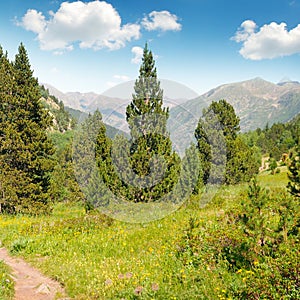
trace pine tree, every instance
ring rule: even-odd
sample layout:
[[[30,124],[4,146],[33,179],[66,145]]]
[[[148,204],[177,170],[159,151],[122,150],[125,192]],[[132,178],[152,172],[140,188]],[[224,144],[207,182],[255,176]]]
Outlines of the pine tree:
[[[300,146],[298,141],[298,145],[296,147],[295,152],[291,152],[291,162],[288,168],[289,170],[288,179],[289,177],[288,189],[290,193],[296,197],[300,198]]]
[[[164,134],[167,132],[166,128],[166,124],[170,109],[163,107],[163,91],[160,87],[160,83],[157,79],[157,71],[155,66],[155,62],[153,58],[152,52],[148,50],[147,43],[144,49],[142,61],[139,72],[139,76],[135,83],[134,90],[133,99],[126,109],[126,119],[131,130],[131,136],[134,138],[140,134],[145,135],[147,130],[147,124],[149,127],[150,123],[144,122],[143,116],[148,116],[152,114],[163,116],[166,118],[159,118],[166,123],[162,124],[161,133]]]
[[[136,202],[148,202],[157,201],[164,195],[171,191],[178,178],[179,168],[179,157],[172,149],[172,145],[167,128],[167,121],[169,114],[168,108],[163,107],[163,91],[160,87],[160,83],[157,78],[157,72],[152,53],[145,44],[142,61],[139,72],[139,76],[135,83],[132,102],[128,106],[126,110],[126,119],[129,125],[131,137],[130,156],[129,160],[131,168],[136,176],[131,185],[133,195],[132,200]]]
[[[105,133],[106,129],[102,119],[101,113],[97,110],[94,114],[88,116],[81,124],[74,135],[73,148],[73,160],[75,176],[85,197],[85,206],[87,210],[101,206],[103,207],[109,203],[111,194],[109,192],[107,185],[104,184],[106,176],[110,178],[111,172],[110,174],[111,169],[107,169],[106,165],[111,166],[106,160],[110,153],[110,141]]]
[[[259,167],[254,156],[254,153],[238,136],[240,128],[239,124],[240,120],[236,115],[233,107],[225,100],[221,100],[217,102],[213,101],[209,107],[203,110],[203,116],[200,120],[195,131],[195,135],[197,142],[197,146],[200,153],[200,158],[203,169],[203,180],[204,184],[211,183],[215,184],[218,183],[234,184],[243,181],[249,181],[253,175],[257,173]]]
[[[99,164],[108,171],[109,175],[102,172],[105,182],[113,193],[124,199],[135,202],[150,202],[159,200],[161,197],[171,191],[177,180],[179,169],[179,156],[172,150],[172,146],[167,127],[167,121],[169,113],[168,108],[163,107],[163,92],[157,79],[157,73],[152,53],[145,44],[142,63],[139,72],[139,76],[135,83],[132,102],[127,106],[126,113],[126,119],[129,125],[131,138],[129,142],[119,136],[111,145],[111,157],[101,154],[101,147],[97,150],[100,158]],[[100,131],[100,136],[103,136]]]
[[[257,181],[255,176],[250,182],[248,190],[248,198],[249,202],[243,203],[246,209],[246,211],[243,216],[242,220],[246,226],[246,232],[255,239],[255,243],[259,243],[263,247],[265,243],[266,227],[266,215],[263,209],[266,205],[269,199],[269,192],[260,186]]]
[[[53,168],[53,162],[51,157],[54,152],[53,146],[47,136],[46,130],[49,126],[51,121],[47,113],[42,107],[40,101],[41,96],[37,79],[33,77],[33,72],[30,65],[26,49],[22,43],[19,47],[18,52],[13,63],[9,63],[6,57],[2,55],[1,60],[1,75],[4,74],[3,81],[10,83],[6,86],[0,85],[1,99],[1,127],[4,128],[1,133],[0,157],[1,163],[1,174],[10,180],[1,180],[2,199],[3,207],[12,212],[38,213],[47,211],[49,202],[50,173]]]
[[[12,95],[14,86],[13,79],[13,69],[11,64],[8,59],[7,54],[3,52],[2,48],[0,48],[0,107],[0,164],[1,168],[0,177],[0,213],[4,210],[9,211],[9,206],[6,199],[10,199],[15,202],[17,201],[17,196],[14,190],[15,179],[9,169],[9,165],[10,161],[9,156],[10,149],[8,141],[8,135],[11,129],[10,121],[12,117],[12,113],[14,108],[14,100]]]
[[[220,184],[223,182],[224,178],[226,159],[226,142],[222,128],[223,129],[217,114],[213,111],[213,105],[210,105],[208,108],[203,110],[203,116],[199,120],[197,127],[195,131],[195,135],[197,142],[197,147],[199,151],[200,157],[201,166],[203,171],[202,178],[203,184]]]

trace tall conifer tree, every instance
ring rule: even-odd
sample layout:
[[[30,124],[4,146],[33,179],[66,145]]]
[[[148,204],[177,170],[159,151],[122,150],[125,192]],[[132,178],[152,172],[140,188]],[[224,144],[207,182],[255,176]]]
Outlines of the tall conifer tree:
[[[163,91],[160,87],[160,83],[157,78],[157,72],[153,55],[146,44],[144,49],[142,61],[139,72],[139,76],[135,83],[132,102],[127,106],[126,113],[126,119],[129,125],[131,137],[130,156],[130,164],[136,176],[132,183],[133,189],[133,201],[138,202],[150,202],[159,200],[164,195],[171,191],[178,179],[179,167],[179,157],[172,149],[172,145],[167,128],[167,121],[169,114],[168,108],[163,107]]]
[[[1,66],[1,76],[4,72],[4,80],[10,83],[8,88],[0,84],[1,94],[1,126],[6,125],[1,134],[0,159],[4,166],[0,172],[10,179],[1,181],[2,196],[1,201],[4,208],[12,212],[18,212],[35,213],[44,212],[48,210],[48,201],[49,197],[48,192],[50,185],[50,173],[53,168],[53,162],[51,158],[54,151],[53,145],[48,138],[46,130],[49,126],[51,121],[47,113],[42,107],[40,100],[41,96],[37,79],[33,77],[33,74],[25,47],[22,43],[19,47],[18,52],[13,63],[9,64],[7,59],[2,55]]]
[[[177,182],[180,169],[180,158],[172,149],[172,145],[167,128],[167,121],[169,113],[168,108],[163,107],[163,92],[160,87],[160,83],[157,78],[157,73],[152,53],[145,44],[142,61],[139,72],[139,76],[135,83],[132,101],[127,107],[126,112],[126,119],[129,125],[131,138],[128,142],[123,136],[118,136],[112,141],[107,140],[103,134],[103,131],[99,131],[96,149],[96,155],[100,171],[105,184],[115,195],[121,199],[134,202],[150,202],[159,201],[163,196],[168,194]]]

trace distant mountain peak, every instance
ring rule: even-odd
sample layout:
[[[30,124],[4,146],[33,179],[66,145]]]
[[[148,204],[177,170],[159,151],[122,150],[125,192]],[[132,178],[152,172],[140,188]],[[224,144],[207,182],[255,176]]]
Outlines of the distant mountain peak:
[[[269,125],[278,122],[286,122],[300,112],[300,83],[294,81],[284,82],[280,84],[275,84],[258,77],[240,82],[229,83],[222,85],[211,90],[198,98],[188,101],[180,107],[172,109],[170,113],[175,120],[184,124],[190,120],[183,119],[185,110],[190,112],[197,118],[201,117],[202,108],[209,105],[213,101],[219,101],[221,98],[227,100],[234,108],[241,121],[241,127],[242,131],[254,130],[259,127],[263,128],[268,121]],[[192,134],[194,128],[186,129],[190,130],[189,134]],[[188,122],[186,126],[188,127]]]
[[[277,84],[277,85],[282,86],[288,84],[294,84],[299,85],[300,83],[298,81],[294,81],[292,80],[288,77],[283,77]]]
[[[282,78],[278,83],[278,84],[282,83],[291,82],[292,80],[288,77],[286,76]]]

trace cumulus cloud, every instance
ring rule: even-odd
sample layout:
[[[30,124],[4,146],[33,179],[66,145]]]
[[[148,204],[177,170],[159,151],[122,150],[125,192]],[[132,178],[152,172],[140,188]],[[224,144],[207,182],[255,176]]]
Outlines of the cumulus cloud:
[[[255,22],[251,20],[247,20],[243,22],[233,38],[236,42],[242,42],[246,40],[250,35],[254,33],[257,26]]]
[[[37,34],[37,40],[39,41],[41,49],[46,50],[52,50],[59,54],[61,51],[72,50],[74,43],[78,42],[81,48],[91,48],[96,50],[104,48],[111,50],[116,50],[125,46],[127,42],[140,38],[140,30],[141,26],[138,24],[128,24],[122,25],[121,17],[112,5],[104,1],[94,1],[86,3],[79,1],[71,3],[65,2],[61,3],[60,7],[57,12],[51,12],[48,19],[40,12],[30,8],[21,20],[23,21],[17,24]]]
[[[235,35],[232,39],[239,43],[242,43],[242,47],[239,52],[244,58],[253,60],[272,59],[278,57],[286,56],[298,53],[300,53],[300,24],[291,30],[287,30],[287,23],[279,23],[273,22],[264,25],[258,29],[256,23],[251,20],[247,20],[242,23]]]
[[[22,23],[18,24],[21,25],[23,25],[24,28],[29,31],[34,31],[32,32],[39,34],[37,33],[41,32],[45,30],[46,23],[45,18],[42,14],[42,13],[32,9],[29,9],[22,19]]]
[[[136,46],[132,48],[131,51],[134,55],[134,56],[131,60],[132,63],[135,64],[140,64],[142,60],[143,54],[143,48]]]
[[[146,30],[151,31],[156,30],[167,31],[171,30],[172,31],[180,31],[182,27],[183,26],[179,23],[178,22],[178,18],[176,15],[172,14],[168,11],[152,11],[149,15],[143,18],[142,23],[142,24]]]

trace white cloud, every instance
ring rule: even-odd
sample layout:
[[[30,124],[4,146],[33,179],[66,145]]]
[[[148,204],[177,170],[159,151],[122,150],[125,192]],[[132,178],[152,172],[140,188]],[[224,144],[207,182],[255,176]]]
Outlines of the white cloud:
[[[156,11],[152,11],[149,15],[142,20],[142,24],[146,30],[151,31],[156,30],[167,31],[171,30],[172,31],[180,31],[182,27],[182,25],[178,22],[178,18],[176,15],[172,14],[168,11],[159,11],[161,12]]]
[[[96,50],[104,48],[111,50],[115,50],[125,46],[126,42],[140,38],[140,25],[136,24],[121,24],[121,17],[111,4],[104,1],[94,1],[86,3],[79,1],[71,3],[63,2],[57,12],[50,12],[50,16],[47,20],[42,13],[32,9],[28,10],[22,19],[22,23],[17,23],[27,30],[32,31],[37,34],[37,38],[40,44],[41,49],[46,50],[52,50],[59,54],[63,51],[69,51],[73,49],[74,43],[79,42],[80,48],[92,48]]]
[[[38,33],[43,31],[45,30],[46,24],[45,18],[42,14],[42,13],[32,9],[29,9],[22,19],[22,23],[18,23],[18,25],[23,25],[24,28],[29,31],[33,31],[33,32],[38,34]]]
[[[143,54],[143,48],[136,46],[132,48],[131,51],[134,55],[134,56],[131,60],[132,63],[136,64],[140,64],[142,60]]]
[[[255,22],[251,20],[247,20],[243,22],[233,38],[236,42],[242,42],[246,40],[250,35],[254,33],[257,26]]]
[[[239,52],[245,58],[253,60],[270,59],[300,53],[300,24],[289,31],[287,29],[287,25],[283,23],[278,24],[274,22],[267,24],[256,30],[257,27],[254,21],[248,20],[241,24],[241,26],[232,39],[238,42],[242,42],[243,44]]]

